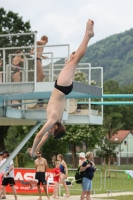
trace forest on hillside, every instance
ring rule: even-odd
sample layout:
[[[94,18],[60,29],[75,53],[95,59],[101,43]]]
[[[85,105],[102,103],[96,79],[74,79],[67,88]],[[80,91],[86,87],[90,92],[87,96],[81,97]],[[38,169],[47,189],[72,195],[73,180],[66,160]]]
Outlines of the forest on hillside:
[[[116,81],[118,81],[120,86],[129,85],[133,84],[133,77],[132,79],[133,71],[133,28],[129,30],[119,34],[116,34],[100,41],[88,47],[85,55],[80,62],[83,63],[91,63],[92,67],[96,67],[98,66],[103,67],[104,81],[104,82],[108,80],[108,79],[112,79]],[[96,70],[95,69],[95,74],[92,74],[96,82],[100,81],[97,78]]]

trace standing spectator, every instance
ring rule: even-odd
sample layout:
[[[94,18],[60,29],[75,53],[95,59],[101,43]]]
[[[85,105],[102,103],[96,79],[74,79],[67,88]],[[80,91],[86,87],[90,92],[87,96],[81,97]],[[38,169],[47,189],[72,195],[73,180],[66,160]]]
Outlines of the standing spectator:
[[[44,35],[44,37],[43,35],[39,41],[37,41],[36,55],[37,53],[36,62],[36,66],[37,70],[36,68],[37,74],[37,80],[35,81],[39,82],[43,82],[44,76],[43,68],[42,63],[42,58],[45,59],[47,58],[47,56],[43,56],[44,45],[46,45],[48,41],[48,37]],[[43,99],[38,99],[38,105],[39,103],[41,108],[43,106],[43,102],[40,102],[44,100]],[[32,48],[30,52],[32,54],[34,54],[34,48]]]
[[[80,154],[79,152],[79,165],[80,167],[85,160],[86,160],[85,155],[84,151],[83,153],[82,151]]]
[[[5,151],[1,152],[0,153],[0,168],[6,160],[5,155],[4,157],[4,153]]]
[[[68,176],[68,170],[66,162],[64,160],[62,155],[60,154],[58,154],[57,157],[57,159],[60,163],[60,169],[61,173],[60,176],[60,180],[65,190],[66,194],[67,197],[71,197],[70,196],[66,182],[66,180]]]
[[[43,66],[42,68],[41,58],[42,58],[46,59],[47,57],[42,55],[44,49],[44,45],[46,45],[48,41],[48,37],[46,36],[42,36],[40,40],[41,41],[37,41],[37,53],[36,51],[37,55],[36,61],[37,67],[37,82],[43,82],[44,77]],[[32,54],[34,54],[34,48],[32,48],[30,52]]]
[[[85,153],[84,152],[80,152],[82,153],[79,153],[79,168],[81,166],[86,159],[85,157]],[[85,196],[84,197],[85,199]]]
[[[3,156],[3,152],[1,152],[0,155],[0,168],[6,160]],[[3,194],[1,194],[0,198],[2,199],[6,199],[6,191],[4,186]],[[1,187],[3,176],[4,178],[4,172],[0,173],[0,191],[2,188]]]
[[[79,154],[79,165],[78,169],[80,169],[80,168],[85,160],[86,160],[85,155],[85,154],[86,153],[82,152],[80,153]]]
[[[56,198],[60,198],[58,197],[59,187],[59,181],[61,173],[60,170],[60,164],[57,160],[55,163],[55,167],[53,171],[54,183],[55,184],[54,188],[53,197]]]
[[[4,82],[3,81],[3,74],[4,73],[0,72],[0,83]],[[2,60],[0,60],[0,71],[3,71],[2,62]]]
[[[54,168],[56,160],[56,155],[53,155],[52,158],[52,165]]]
[[[0,60],[0,70],[2,67],[2,60]]]
[[[39,198],[38,200],[42,200],[41,192],[40,183],[42,183],[44,190],[48,199],[49,199],[49,197],[47,193],[46,183],[45,174],[46,171],[48,167],[47,162],[47,160],[46,159],[42,157],[42,153],[41,151],[37,151],[36,156],[37,154],[37,158],[34,162],[36,170],[35,179],[39,180],[38,181],[37,186],[38,190]]]
[[[86,155],[86,162],[85,160],[80,168],[80,172],[84,171],[84,176],[82,180],[82,189],[81,200],[84,200],[84,195],[86,195],[86,200],[90,200],[90,192],[92,188],[92,178],[93,180],[95,169],[96,171],[95,164],[92,162],[93,158],[93,153],[91,152],[87,152]]]
[[[15,67],[16,66],[16,68],[14,68],[13,74],[13,78],[14,82],[20,82],[20,63],[25,61],[24,60],[22,57],[23,53],[21,50],[18,50],[14,53],[16,53],[16,56],[13,58],[12,63]]]
[[[14,178],[14,166],[13,161],[12,159],[8,165],[7,165],[5,170],[4,171],[4,177],[2,181],[2,188],[0,192],[0,197],[3,192],[4,194],[4,187],[8,185],[9,184],[11,188],[15,198],[15,200],[17,200],[17,195],[16,190],[14,186],[15,185]],[[5,150],[3,152],[4,159],[5,158],[7,159],[9,156],[9,152]]]
[[[23,52],[19,50],[18,50],[14,53],[16,53],[16,56],[13,58],[12,63],[15,67],[13,73],[13,81],[16,82],[20,82],[20,63],[25,61],[23,60],[25,59],[22,59]],[[14,100],[13,99],[12,104],[18,104],[20,103],[16,100]]]

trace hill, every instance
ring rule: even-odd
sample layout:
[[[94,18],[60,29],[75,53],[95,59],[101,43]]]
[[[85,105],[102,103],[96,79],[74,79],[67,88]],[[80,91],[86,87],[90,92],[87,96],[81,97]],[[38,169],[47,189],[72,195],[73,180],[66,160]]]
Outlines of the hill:
[[[104,81],[111,79],[118,81],[121,86],[133,84],[133,28],[129,30],[119,34],[116,34],[100,41],[94,44],[87,48],[87,51],[85,55],[82,59],[81,62],[91,63],[93,67],[100,66],[104,67],[103,68],[104,77]],[[92,75],[97,82],[96,73]]]

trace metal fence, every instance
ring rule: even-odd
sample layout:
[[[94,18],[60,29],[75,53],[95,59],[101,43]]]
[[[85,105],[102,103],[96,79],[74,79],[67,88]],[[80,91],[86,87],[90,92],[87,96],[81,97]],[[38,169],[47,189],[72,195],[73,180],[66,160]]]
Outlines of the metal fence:
[[[94,179],[92,181],[92,190],[95,194],[97,192],[95,191],[100,191],[102,188],[102,171],[99,169],[97,169],[94,175]],[[77,184],[76,182],[73,182],[73,186],[71,187],[69,187],[70,194],[74,194],[73,195],[80,193],[78,194],[81,194],[82,187],[81,184]],[[73,178],[75,177],[76,170],[78,169],[69,168],[68,171],[68,178],[70,181],[74,179]],[[61,191],[59,191],[63,194],[65,192],[63,187],[60,187],[60,188]]]
[[[125,170],[115,170],[109,169],[105,171],[104,184],[104,189],[109,192],[111,193],[112,192],[123,192],[127,191],[125,192],[133,191],[133,178],[126,173],[129,171]]]

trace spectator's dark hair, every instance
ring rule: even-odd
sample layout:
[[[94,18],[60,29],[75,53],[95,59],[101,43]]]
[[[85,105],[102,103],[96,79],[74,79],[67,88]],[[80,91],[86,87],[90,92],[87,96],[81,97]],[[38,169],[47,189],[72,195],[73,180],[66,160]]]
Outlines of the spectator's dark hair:
[[[7,154],[7,157],[9,157],[9,152],[6,150],[5,150],[1,153],[6,154]]]
[[[65,125],[64,127],[60,122],[58,122],[54,124],[58,126],[58,129],[54,131],[54,139],[59,139],[65,135],[66,131]]]
[[[48,37],[44,35],[44,36],[41,37],[41,40],[45,40],[48,41]]]

